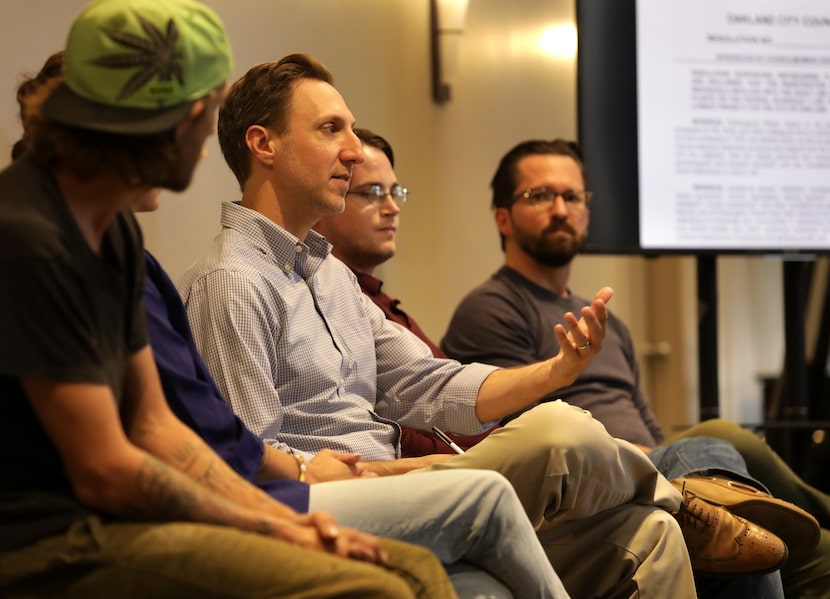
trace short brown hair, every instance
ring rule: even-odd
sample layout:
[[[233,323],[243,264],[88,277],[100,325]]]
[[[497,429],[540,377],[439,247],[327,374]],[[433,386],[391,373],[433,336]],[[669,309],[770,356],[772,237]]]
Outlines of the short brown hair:
[[[333,75],[323,64],[307,54],[291,54],[275,62],[262,63],[253,67],[232,86],[220,110],[217,130],[221,151],[228,165],[242,188],[251,174],[251,162],[245,138],[248,128],[256,125],[271,128],[281,134],[285,129],[287,116],[293,94],[293,83],[301,79],[317,79],[333,85]]]
[[[491,181],[492,197],[491,208],[509,207],[513,204],[517,173],[517,165],[524,158],[531,155],[560,155],[572,158],[579,167],[584,181],[587,188],[587,181],[581,149],[577,142],[561,139],[549,140],[530,140],[519,143],[506,153],[501,160]]]
[[[393,149],[387,140],[381,136],[365,128],[355,128],[354,132],[364,145],[377,149],[384,153],[388,159],[392,167],[394,168],[395,162]]]

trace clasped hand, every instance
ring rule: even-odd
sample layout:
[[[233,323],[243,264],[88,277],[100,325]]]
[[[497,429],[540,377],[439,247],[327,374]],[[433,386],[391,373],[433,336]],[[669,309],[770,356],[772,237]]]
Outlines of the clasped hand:
[[[321,449],[307,465],[307,481],[312,483],[359,478],[373,477],[377,475],[370,471],[360,460],[361,455],[356,453],[350,454],[344,454],[328,449]]]
[[[301,546],[322,551],[342,557],[356,559],[377,564],[385,564],[387,557],[377,537],[348,528],[339,528],[334,518],[326,512],[320,511],[314,513],[298,515],[294,519],[279,518],[272,528],[271,536]]]

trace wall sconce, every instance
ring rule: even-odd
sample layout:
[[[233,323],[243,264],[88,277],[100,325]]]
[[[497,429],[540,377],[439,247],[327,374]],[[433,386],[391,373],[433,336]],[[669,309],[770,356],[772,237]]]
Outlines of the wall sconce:
[[[451,98],[451,85],[457,69],[461,35],[464,30],[468,0],[430,0],[431,49],[432,69],[432,88],[433,98],[436,103],[442,104],[448,102]]]

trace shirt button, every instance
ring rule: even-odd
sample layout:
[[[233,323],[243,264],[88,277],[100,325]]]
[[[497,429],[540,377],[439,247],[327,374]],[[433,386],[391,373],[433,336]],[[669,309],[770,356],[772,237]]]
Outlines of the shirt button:
[[[295,252],[299,254],[300,253],[303,251],[303,248],[301,244],[297,244],[295,247]]]
[[[286,272],[290,272],[291,270],[291,264],[289,263],[285,263],[283,266],[284,271]]]

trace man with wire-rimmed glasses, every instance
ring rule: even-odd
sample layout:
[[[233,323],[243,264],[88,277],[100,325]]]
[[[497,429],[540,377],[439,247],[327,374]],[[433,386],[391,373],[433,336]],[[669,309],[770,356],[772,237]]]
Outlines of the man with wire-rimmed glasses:
[[[447,358],[446,354],[425,334],[415,319],[401,308],[401,301],[390,296],[382,289],[384,282],[374,275],[376,269],[394,256],[396,249],[396,238],[401,208],[406,204],[409,194],[408,189],[399,183],[394,171],[395,159],[392,146],[385,138],[369,130],[359,128],[354,131],[363,143],[365,160],[353,169],[351,184],[343,213],[324,219],[314,227],[333,245],[332,253],[346,264],[355,274],[362,290],[385,314],[387,318],[407,328],[427,344],[436,358]],[[442,453],[450,454],[454,451],[431,432],[402,425],[400,445],[403,457]],[[463,435],[451,433],[452,440],[465,450],[479,442],[493,429],[476,435]]]

